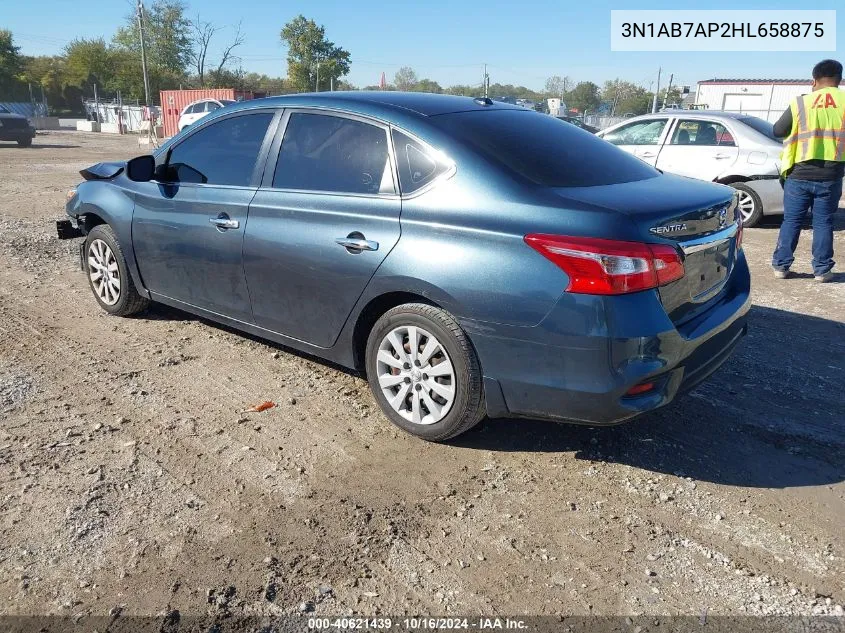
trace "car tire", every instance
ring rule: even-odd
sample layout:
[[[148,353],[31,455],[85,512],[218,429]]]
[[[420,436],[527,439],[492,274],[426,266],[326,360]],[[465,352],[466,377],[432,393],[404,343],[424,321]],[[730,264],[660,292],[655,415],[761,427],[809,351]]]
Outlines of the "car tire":
[[[763,216],[763,205],[758,193],[746,184],[741,182],[737,182],[730,185],[739,192],[738,205],[741,215],[743,223],[743,227],[752,227],[758,224]],[[748,210],[747,213],[744,208]]]
[[[365,363],[368,380],[374,397],[390,421],[407,432],[428,441],[443,441],[461,434],[476,425],[485,415],[482,371],[475,351],[470,341],[453,316],[443,309],[428,304],[410,303],[393,308],[380,317],[373,327],[368,338]]]
[[[33,141],[32,137],[27,139],[22,139],[17,141],[18,146],[23,148],[27,148],[32,146]]]
[[[90,286],[95,298],[103,310],[114,316],[130,316],[146,309],[151,301],[138,293],[128,269],[121,247],[111,227],[105,223],[94,227],[88,234],[85,241],[83,262]]]

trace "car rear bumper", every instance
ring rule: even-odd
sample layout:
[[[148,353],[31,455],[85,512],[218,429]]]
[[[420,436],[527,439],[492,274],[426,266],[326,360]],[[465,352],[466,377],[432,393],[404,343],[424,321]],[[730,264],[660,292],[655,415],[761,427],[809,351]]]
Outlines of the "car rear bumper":
[[[593,425],[609,425],[619,423],[639,414],[666,405],[678,395],[693,388],[721,366],[747,331],[747,315],[750,305],[750,278],[745,257],[740,256],[728,283],[710,308],[690,321],[676,327],[668,318],[655,291],[608,297],[564,294],[555,307],[539,325],[529,328],[517,328],[469,322],[463,324],[478,352],[486,380],[488,414],[492,417],[525,417],[562,420]],[[626,395],[631,388],[644,383],[654,383],[653,389],[639,395]]]
[[[751,188],[757,193],[761,200],[764,215],[782,215],[784,211],[783,204],[783,188],[778,178],[767,178],[765,179],[752,180],[744,183]]]

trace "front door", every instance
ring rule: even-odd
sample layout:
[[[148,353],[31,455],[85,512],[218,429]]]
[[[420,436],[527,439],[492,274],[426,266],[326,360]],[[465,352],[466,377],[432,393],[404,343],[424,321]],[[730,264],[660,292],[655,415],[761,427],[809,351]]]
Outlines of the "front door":
[[[273,148],[281,144],[274,170],[269,162],[262,186],[251,203],[244,245],[244,264],[256,325],[324,348],[333,345],[352,309],[379,265],[399,239],[401,203],[389,150],[387,127],[367,119],[317,111],[289,111]]]
[[[663,137],[667,122],[667,118],[662,117],[635,121],[627,124],[606,133],[601,137],[605,140],[634,155],[651,165],[655,166],[660,150]]]
[[[673,130],[670,138],[664,145],[656,165],[660,169],[666,172],[703,180],[711,181],[726,173],[738,159],[739,151],[734,138],[723,124],[713,121],[694,119],[679,119]]]
[[[275,113],[264,111],[227,117],[203,126],[173,147],[168,162],[172,176],[167,182],[138,183],[132,229],[136,256],[144,284],[152,293],[246,322],[253,321],[243,267],[242,250],[250,203],[255,194],[263,166],[257,163],[263,147],[269,146],[268,132]]]

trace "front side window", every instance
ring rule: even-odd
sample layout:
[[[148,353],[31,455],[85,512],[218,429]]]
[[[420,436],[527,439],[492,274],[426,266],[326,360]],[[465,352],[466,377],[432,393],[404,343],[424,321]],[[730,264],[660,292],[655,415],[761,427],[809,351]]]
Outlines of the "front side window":
[[[667,123],[667,119],[655,119],[630,123],[608,133],[602,138],[607,141],[615,145],[657,145]]]
[[[293,113],[290,118],[286,128],[275,171],[273,183],[274,188],[327,192],[339,192],[357,194],[376,194],[395,193],[388,151],[386,130],[380,127],[352,119],[330,115],[303,113]]]
[[[407,194],[414,192],[426,185],[451,168],[451,164],[445,160],[428,147],[397,130],[393,130],[393,139],[398,167],[399,182],[402,193]]]
[[[256,113],[227,118],[202,128],[174,147],[170,155],[169,164],[178,182],[218,185],[250,186],[253,171],[264,139],[273,117],[273,113]]]
[[[697,120],[681,120],[676,127],[671,140],[672,145],[722,146],[735,146],[735,142],[729,131],[721,124],[709,121]]]

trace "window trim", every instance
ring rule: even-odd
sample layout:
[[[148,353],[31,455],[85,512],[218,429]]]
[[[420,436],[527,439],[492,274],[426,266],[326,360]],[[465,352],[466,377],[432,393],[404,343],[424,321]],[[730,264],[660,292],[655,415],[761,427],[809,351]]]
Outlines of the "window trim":
[[[399,199],[401,190],[399,186],[396,158],[389,124],[381,120],[332,108],[304,107],[293,107],[284,109],[271,145],[270,145],[259,188],[264,191],[322,195],[345,196],[380,199]],[[331,116],[348,119],[372,125],[381,129],[386,135],[387,139],[388,161],[391,171],[391,176],[394,188],[394,193],[378,193],[372,194],[351,192],[285,188],[273,187],[273,181],[283,139],[292,114],[309,114]]]
[[[422,140],[416,135],[402,128],[390,124],[390,143],[394,146],[393,132],[394,130],[406,136],[423,147],[429,152],[442,154],[449,163],[449,168],[437,176],[421,187],[407,194],[402,191],[399,185],[398,175],[398,154],[394,151],[394,158],[396,162],[396,168],[397,184],[400,195],[403,200],[409,200],[424,194],[441,182],[449,179],[455,175],[457,171],[456,162],[443,152],[433,147],[428,143]]]
[[[277,131],[278,125],[285,110],[278,108],[263,107],[240,110],[216,116],[212,113],[200,119],[201,122],[193,124],[185,137],[180,140],[155,156],[156,168],[168,161],[173,150],[207,127],[228,119],[257,114],[269,114],[273,115],[260,147],[254,168],[248,185],[237,185],[206,183],[181,183],[163,182],[154,179],[150,181],[165,186],[193,187],[210,188],[257,189],[261,183],[261,176],[265,169],[270,147]]]

